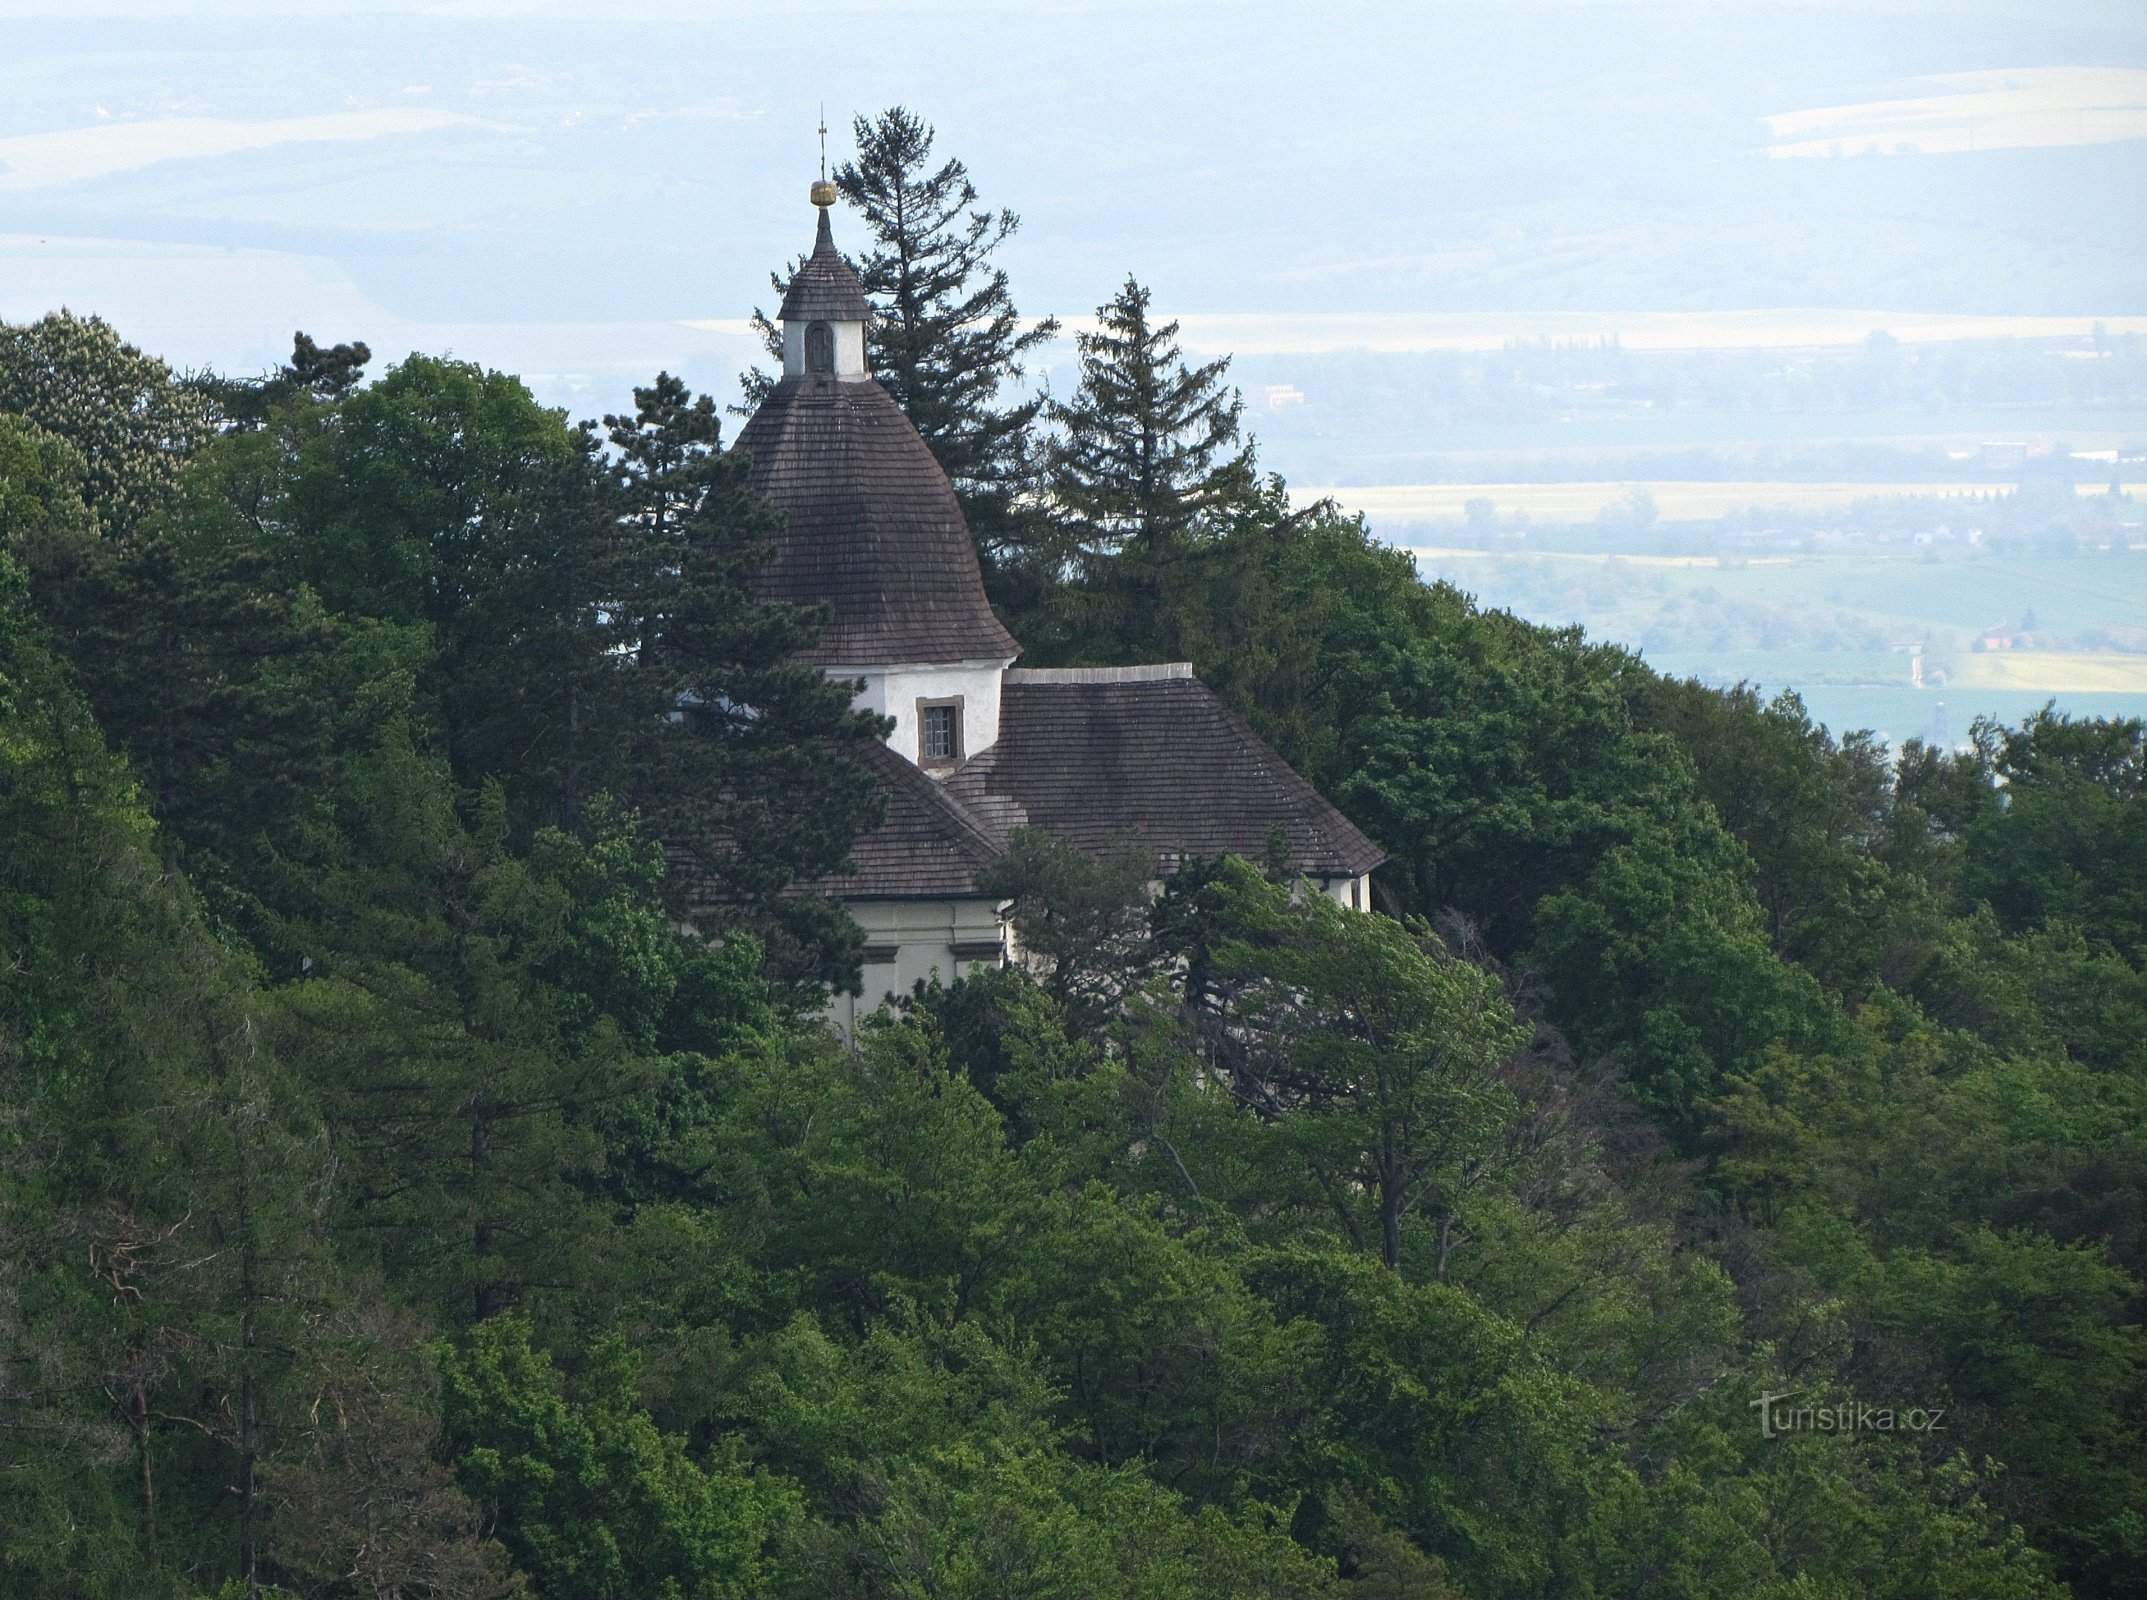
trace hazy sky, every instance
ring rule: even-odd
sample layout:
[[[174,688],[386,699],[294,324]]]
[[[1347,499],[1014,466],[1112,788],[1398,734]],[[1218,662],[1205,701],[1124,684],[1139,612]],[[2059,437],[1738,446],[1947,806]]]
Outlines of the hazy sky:
[[[585,410],[622,403],[627,382],[665,364],[718,387],[749,348],[735,325],[768,297],[766,273],[808,242],[815,117],[824,101],[840,158],[850,115],[902,101],[933,121],[985,194],[1026,219],[1007,260],[1024,310],[1086,311],[1133,271],[1223,339],[1280,316],[1343,343],[1466,313],[1495,328],[1546,318],[1808,307],[1901,313],[2147,315],[2147,6],[2131,3],[1893,5],[1237,3],[527,5],[33,4],[0,0],[0,318],[69,303],[180,362],[255,369],[287,350],[290,330],[457,352],[523,371],[547,397]]]

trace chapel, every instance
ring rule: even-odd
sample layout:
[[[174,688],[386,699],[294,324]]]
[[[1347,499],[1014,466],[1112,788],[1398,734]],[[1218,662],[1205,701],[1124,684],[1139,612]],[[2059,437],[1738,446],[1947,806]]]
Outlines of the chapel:
[[[868,368],[865,336],[871,309],[856,275],[835,247],[829,216],[837,191],[824,181],[812,186],[818,234],[779,307],[784,371],[732,446],[750,457],[750,486],[787,514],[760,582],[768,599],[829,605],[834,616],[807,658],[835,677],[861,681],[857,704],[892,720],[892,731],[870,759],[887,801],[883,823],[856,843],[849,872],[818,886],[844,903],[865,934],[863,995],[836,997],[831,1017],[841,1028],[934,973],[944,982],[1016,955],[1005,904],[978,889],[978,878],[1026,825],[1099,855],[1131,845],[1154,856],[1159,880],[1187,859],[1229,853],[1271,859],[1343,905],[1369,907],[1369,875],[1384,854],[1292,769],[1180,662],[1130,667],[1019,669],[1020,647],[989,606],[973,542],[950,482],[920,435]]]

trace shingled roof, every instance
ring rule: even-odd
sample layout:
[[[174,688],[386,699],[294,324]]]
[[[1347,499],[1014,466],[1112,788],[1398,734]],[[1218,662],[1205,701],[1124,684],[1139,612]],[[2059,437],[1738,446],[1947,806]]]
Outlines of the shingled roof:
[[[1001,848],[936,780],[881,743],[859,752],[881,785],[887,801],[882,824],[858,839],[851,852],[853,871],[814,883],[814,889],[845,900],[968,897],[978,895],[977,874],[1001,853]]]
[[[1285,868],[1308,877],[1355,877],[1380,864],[1385,854],[1291,768],[1182,664],[1133,668],[1016,670],[1004,674],[997,742],[943,780],[951,795],[994,837],[1003,841],[1015,826],[1032,825],[1098,856],[1129,840],[1155,851],[1166,872],[1189,857],[1232,853],[1260,862],[1279,827]]]
[[[831,320],[868,321],[871,311],[857,276],[833,244],[828,210],[824,207],[819,212],[814,250],[792,277],[778,314],[779,320]]]
[[[947,477],[898,405],[875,380],[790,375],[778,383],[740,434],[735,447],[751,456],[750,485],[789,515],[760,581],[767,598],[800,603],[831,602],[835,617],[805,660],[830,667],[1011,659],[1020,648],[990,609],[970,534]]]

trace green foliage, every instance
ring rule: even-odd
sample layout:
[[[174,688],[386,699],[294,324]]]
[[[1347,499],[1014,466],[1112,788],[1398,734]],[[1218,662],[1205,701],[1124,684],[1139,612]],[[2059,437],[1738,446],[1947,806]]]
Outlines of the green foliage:
[[[2003,805],[1985,810],[1965,832],[1962,893],[1970,899],[1988,901],[2008,929],[2037,928],[2065,922],[2138,968],[2147,967],[2147,726],[2138,720],[2072,719],[2046,708],[2014,730],[1985,730],[1993,776],[2003,785]]]
[[[330,404],[342,400],[358,387],[373,353],[363,340],[323,347],[302,331],[294,333],[291,361],[258,380],[235,379],[213,374],[196,374],[190,384],[207,396],[233,429],[260,428],[276,410],[302,395]]]
[[[238,524],[212,485],[223,462],[218,445],[207,448],[174,493],[173,504],[118,540],[48,526],[17,541],[42,611],[107,733],[130,756],[173,852],[193,852],[195,873],[206,886],[258,876],[260,850],[271,841],[287,845],[297,816],[332,775],[338,739],[337,695],[368,667],[361,644],[305,590],[277,581],[272,559]]]
[[[1025,1357],[996,1343],[973,1324],[891,1326],[845,1347],[802,1318],[772,1340],[747,1402],[753,1428],[805,1474],[823,1514],[801,1532],[796,1592],[894,1596],[1272,1596],[1276,1600],[1327,1593],[1322,1563],[1295,1547],[1272,1519],[1193,1511],[1135,1467],[1111,1469],[1078,1461],[1056,1447],[1048,1399]]]
[[[178,483],[188,456],[213,437],[215,418],[204,395],[174,378],[167,364],[127,344],[99,317],[80,318],[62,309],[28,324],[0,324],[0,413],[16,413],[65,440],[81,458],[83,501],[108,529],[121,534],[164,503]]]
[[[1237,860],[1189,862],[1156,894],[1149,859],[1093,859],[1024,833],[997,871],[1030,964],[919,990],[842,1041],[800,1017],[849,972],[857,930],[798,885],[830,871],[875,812],[852,747],[882,730],[797,655],[820,619],[754,596],[772,513],[747,494],[710,402],[661,375],[626,415],[575,431],[502,374],[419,357],[361,388],[362,351],[299,344],[276,379],[218,388],[231,432],[156,444],[99,408],[171,398],[106,329],[48,320],[5,344],[48,399],[0,427],[0,1594],[611,1595],[2018,1596],[2129,1594],[2147,1552],[2140,1312],[2147,1265],[2147,983],[2141,959],[2139,727],[2041,716],[1956,754],[1828,736],[1794,703],[1664,681],[1631,656],[1482,610],[1334,511],[1252,483],[1217,369],[1186,370],[1159,329],[1105,331],[1091,373],[1154,364],[1155,395],[1091,384],[1073,410],[1198,401],[1178,480],[1051,530],[1089,541],[1082,565],[1026,573],[1060,659],[1184,657],[1389,850],[1368,916]],[[986,359],[1003,309],[959,172],[944,167],[948,252],[919,268],[918,372]],[[1933,1430],[1760,1428],[1760,1397],[1943,1418]],[[921,123],[882,118],[872,159],[929,187]],[[966,261],[989,302],[965,325],[949,278]]]
[[[1054,1002],[1075,1011],[1080,1022],[1093,1028],[1113,1013],[1150,962],[1146,906],[1152,864],[1145,853],[1131,847],[1099,861],[1035,828],[1014,829],[1007,851],[979,877],[979,890],[1011,903],[1011,915],[1027,961]]]
[[[1437,1239],[1434,1276],[1442,1277],[1463,1196],[1497,1164],[1501,1131],[1519,1109],[1497,1071],[1526,1038],[1492,976],[1451,957],[1422,933],[1382,917],[1355,915],[1308,889],[1267,882],[1242,863],[1227,862],[1196,891],[1212,904],[1187,965],[1211,1058],[1250,1103],[1272,1116],[1286,1137],[1277,1142],[1307,1168],[1335,1208],[1341,1228],[1359,1250],[1374,1248],[1390,1270],[1402,1267],[1405,1224],[1421,1221]]]
[[[1700,792],[1754,860],[1752,882],[1774,949],[1837,988],[1852,989],[1875,973],[1898,972],[1932,922],[1928,900],[1871,858],[1886,832],[1890,801],[1887,753],[1870,735],[1856,732],[1837,742],[1827,730],[1812,723],[1795,694],[1786,693],[1763,705],[1748,687],[1720,693],[1689,680],[1650,684],[1640,712],[1646,725],[1671,734],[1694,765]]]
[[[441,1350],[444,1447],[457,1462],[460,1476],[540,1594],[606,1600],[717,1600],[764,1593],[769,1571],[765,1548],[796,1511],[792,1488],[723,1454],[696,1461],[678,1437],[662,1433],[635,1401],[635,1360],[616,1339],[594,1343],[571,1384],[531,1342],[528,1327],[516,1318],[502,1316],[473,1329],[466,1347]]]
[[[21,574],[0,555],[0,1106],[0,1391],[10,1425],[0,1431],[0,1477],[6,1483],[0,1583],[8,1592],[130,1595],[189,1592],[186,1574],[229,1571],[266,1581],[320,1560],[340,1571],[367,1545],[379,1571],[411,1554],[399,1536],[380,1542],[345,1513],[289,1524],[277,1484],[346,1430],[359,1405],[322,1420],[323,1394],[396,1368],[412,1348],[408,1330],[380,1311],[378,1291],[342,1266],[314,1223],[332,1166],[308,1089],[268,1041],[270,1007],[246,961],[212,937],[184,885],[160,872],[154,830],[120,762],[108,753],[28,611]],[[430,1418],[373,1412],[366,1450],[343,1460],[330,1502],[402,1503],[444,1594],[484,1594],[485,1546],[467,1504],[429,1462]]]
[[[754,585],[777,514],[746,489],[746,458],[721,452],[714,403],[665,374],[636,393],[635,417],[605,419],[614,450],[606,534],[616,554],[581,603],[613,618],[621,637],[584,664],[625,683],[625,705],[593,696],[566,709],[569,728],[588,727],[590,771],[626,769],[620,791],[683,861],[666,888],[669,904],[712,936],[738,929],[760,941],[772,977],[790,983],[799,1009],[816,1009],[822,985],[855,986],[862,938],[840,908],[801,887],[840,868],[854,839],[878,821],[884,801],[855,752],[886,731],[881,718],[851,708],[851,687],[794,658],[816,635],[825,612],[759,600]],[[620,652],[631,652],[633,672],[617,672]]]
[[[1581,882],[1538,903],[1535,954],[1557,995],[1555,1013],[1577,1045],[1607,1055],[1619,1055],[1639,1097],[1681,1132],[1696,1101],[1714,1089],[1722,1074],[1776,1041],[1811,1047],[1824,1041],[1832,1019],[1810,975],[1777,962],[1745,884],[1743,853],[1703,816],[1687,815],[1681,834],[1652,830],[1609,849]]]
[[[1928,1021],[1911,1002],[1882,993],[1860,1014],[1855,1035],[1838,1054],[1807,1059],[1779,1051],[1710,1109],[1718,1182],[1769,1229],[1759,1244],[1794,1292],[1784,1294],[1783,1342],[1846,1346],[1841,1372],[1862,1389],[1948,1409],[1951,1447],[2007,1463],[2006,1509],[2034,1526],[2090,1592],[2104,1592],[2137,1556],[2135,1512],[2144,1495],[2137,1409],[2143,1351],[2137,1325],[2143,1088],[2137,1076],[2094,1071],[2047,1055],[2006,1053]]]
[[[1097,309],[1097,330],[1076,335],[1081,380],[1072,400],[1050,405],[1054,431],[1046,447],[1045,481],[1050,505],[1073,563],[1082,567],[1119,627],[1143,634],[1155,628],[1162,574],[1256,494],[1253,447],[1240,433],[1242,400],[1222,387],[1228,359],[1190,367],[1176,343],[1178,323],[1150,324],[1150,292],[1130,276],[1114,298]],[[1092,630],[1109,635],[1115,629],[1107,623]]]
[[[1175,343],[1178,323],[1150,324],[1150,292],[1130,277],[1112,300],[1097,308],[1098,330],[1077,335],[1082,380],[1074,399],[1053,408],[1053,420],[1064,433],[1051,450],[1050,487],[1060,510],[1089,554],[1114,554],[1127,547],[1151,558],[1163,555],[1252,493],[1252,446],[1240,438],[1241,401],[1221,389],[1227,360],[1189,367]]]
[[[79,452],[69,442],[22,416],[0,413],[0,535],[12,548],[39,537],[62,536],[82,530],[89,525],[89,513],[80,496],[86,469]]]
[[[295,1048],[310,1058],[329,1124],[363,1176],[345,1187],[349,1233],[435,1317],[483,1320],[535,1290],[603,1276],[598,1203],[585,1187],[603,1160],[593,1121],[597,1109],[649,1084],[660,1069],[652,1054],[654,1023],[668,997],[671,934],[649,901],[620,901],[648,888],[647,864],[615,834],[592,850],[551,833],[526,857],[509,847],[503,794],[495,785],[473,799],[470,818],[442,763],[421,756],[398,727],[361,763],[307,863],[306,911],[280,930],[307,976],[283,990],[282,1005]]]

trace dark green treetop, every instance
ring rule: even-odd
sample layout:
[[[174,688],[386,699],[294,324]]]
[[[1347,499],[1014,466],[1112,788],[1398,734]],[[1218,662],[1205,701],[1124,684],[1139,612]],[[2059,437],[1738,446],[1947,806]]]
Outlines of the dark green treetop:
[[[671,891],[677,910],[746,921],[767,953],[771,974],[809,984],[853,982],[861,944],[854,925],[833,902],[793,887],[839,869],[857,835],[878,822],[881,797],[856,753],[886,726],[878,717],[851,710],[852,686],[796,659],[818,634],[824,611],[760,600],[753,589],[778,514],[746,487],[747,459],[721,450],[716,407],[671,376],[663,375],[635,393],[635,416],[606,418],[612,448],[617,537],[627,544],[633,575],[606,603],[635,615],[634,672],[646,680],[658,713],[641,721],[627,795],[673,851],[677,868]]]
[[[1254,446],[1241,433],[1242,400],[1223,386],[1228,359],[1189,366],[1177,343],[1178,322],[1152,323],[1150,291],[1130,276],[1116,296],[1098,309],[1098,328],[1078,336],[1082,382],[1072,402],[1053,405],[1051,415],[1062,431],[1050,450],[1049,483],[1052,497],[1084,552],[1106,556],[1129,550],[1152,559],[1167,555],[1254,495]]]
[[[294,333],[292,357],[286,364],[258,378],[235,378],[212,373],[195,374],[188,382],[212,402],[228,426],[239,431],[261,427],[276,408],[303,394],[330,404],[345,398],[360,385],[373,352],[363,340],[324,347],[302,330]]]

